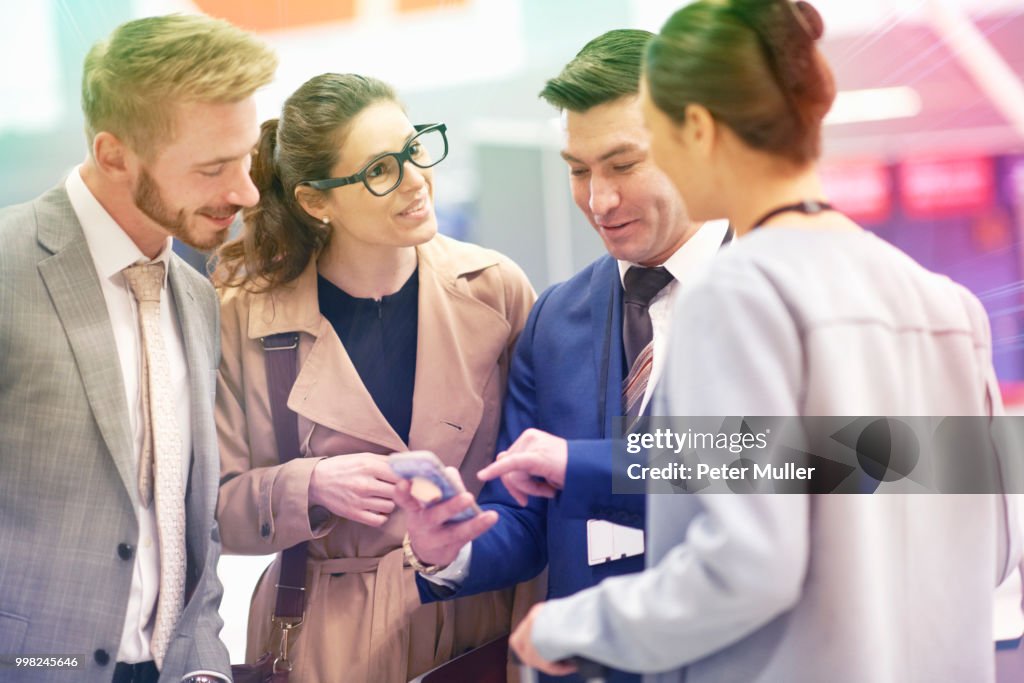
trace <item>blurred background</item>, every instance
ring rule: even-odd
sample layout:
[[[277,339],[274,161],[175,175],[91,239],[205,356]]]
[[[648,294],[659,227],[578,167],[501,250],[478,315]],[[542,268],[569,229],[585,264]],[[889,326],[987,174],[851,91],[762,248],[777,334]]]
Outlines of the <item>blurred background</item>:
[[[78,95],[82,60],[90,45],[127,19],[171,12],[208,13],[260,34],[281,56],[276,83],[257,94],[261,119],[275,117],[285,97],[309,77],[325,71],[357,72],[382,78],[397,88],[414,123],[447,122],[452,151],[435,171],[436,206],[443,232],[504,251],[521,265],[539,290],[572,274],[602,252],[601,242],[571,202],[556,113],[535,95],[589,39],[611,28],[634,27],[655,31],[682,2],[674,0],[37,0],[3,3],[0,22],[0,206],[29,200],[57,183],[86,153]],[[839,96],[825,128],[823,170],[832,203],[933,270],[943,272],[970,288],[986,305],[992,325],[996,368],[1010,410],[1024,410],[1024,2],[1011,0],[817,0],[827,28],[822,47],[835,72]],[[226,558],[220,569],[228,589],[222,611],[227,622],[225,637],[236,661],[241,661],[249,592],[266,559]],[[183,255],[200,267],[204,258],[181,247]]]

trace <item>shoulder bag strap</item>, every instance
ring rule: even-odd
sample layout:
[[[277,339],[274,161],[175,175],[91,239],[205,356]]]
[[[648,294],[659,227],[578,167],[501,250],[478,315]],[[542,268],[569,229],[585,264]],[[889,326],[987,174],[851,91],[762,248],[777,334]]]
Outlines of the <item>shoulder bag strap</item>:
[[[297,350],[299,337],[298,333],[282,333],[261,338],[264,352],[266,376],[276,445],[281,463],[286,463],[299,455],[299,446],[297,414],[287,407],[287,400],[297,377]],[[302,542],[283,551],[274,616],[275,620],[295,624],[302,621],[305,601],[305,578],[307,558],[307,542]]]

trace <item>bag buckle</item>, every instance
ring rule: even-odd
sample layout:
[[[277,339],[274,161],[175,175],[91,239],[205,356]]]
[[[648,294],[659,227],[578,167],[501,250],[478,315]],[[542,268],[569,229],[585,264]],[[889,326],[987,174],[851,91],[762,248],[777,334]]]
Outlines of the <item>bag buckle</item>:
[[[297,348],[300,336],[296,333],[283,333],[259,338],[265,351],[276,351],[289,350]]]
[[[299,627],[303,622],[303,616],[296,618],[290,618],[273,616],[272,623],[276,623],[281,629],[280,651],[279,656],[273,661],[273,673],[284,673],[291,672],[292,668],[292,663],[289,658],[289,639],[290,631]]]

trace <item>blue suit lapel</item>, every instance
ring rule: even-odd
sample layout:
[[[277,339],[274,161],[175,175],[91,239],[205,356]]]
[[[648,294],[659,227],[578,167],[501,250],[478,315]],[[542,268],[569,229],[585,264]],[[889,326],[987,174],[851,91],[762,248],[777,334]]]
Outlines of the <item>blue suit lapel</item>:
[[[609,438],[613,433],[613,418],[622,414],[621,397],[621,388],[623,377],[622,316],[622,291],[617,262],[608,255],[600,259],[594,267],[590,283],[591,315],[591,332],[594,342],[593,346],[595,367],[598,384],[596,388],[598,424],[602,426],[601,438]]]

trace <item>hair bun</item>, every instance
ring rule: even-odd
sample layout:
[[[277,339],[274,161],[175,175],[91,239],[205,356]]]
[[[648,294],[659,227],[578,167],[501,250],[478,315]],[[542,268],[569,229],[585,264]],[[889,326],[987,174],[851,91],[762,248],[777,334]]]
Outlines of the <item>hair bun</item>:
[[[790,51],[794,45],[806,46],[820,39],[824,32],[824,22],[820,14],[810,3],[803,0],[729,0],[729,10],[759,35],[769,49],[773,51]]]
[[[797,0],[794,4],[798,21],[813,41],[821,38],[824,32],[824,22],[819,12],[809,3],[802,0]]]

